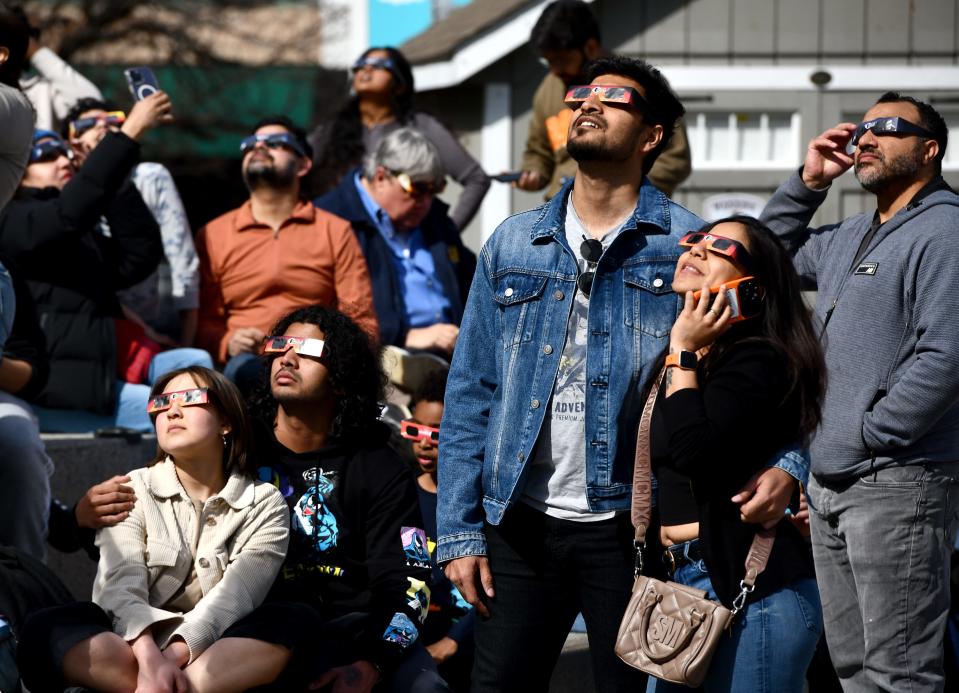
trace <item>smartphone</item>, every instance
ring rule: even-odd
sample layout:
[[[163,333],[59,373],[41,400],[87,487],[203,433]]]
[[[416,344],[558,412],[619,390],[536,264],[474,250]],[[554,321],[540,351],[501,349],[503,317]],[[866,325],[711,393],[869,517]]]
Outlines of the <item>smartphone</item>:
[[[726,302],[731,308],[731,317],[729,322],[733,323],[753,318],[759,315],[765,294],[765,290],[754,277],[744,277],[725,284],[724,287]],[[711,296],[719,293],[720,287],[714,287],[710,289]],[[698,301],[702,291],[696,291],[693,298]]]
[[[155,75],[151,69],[147,67],[137,67],[123,70],[131,92],[135,100],[139,101],[161,90]]]
[[[522,174],[522,172],[508,172],[490,176],[491,179],[500,182],[509,183],[513,182],[518,181]]]

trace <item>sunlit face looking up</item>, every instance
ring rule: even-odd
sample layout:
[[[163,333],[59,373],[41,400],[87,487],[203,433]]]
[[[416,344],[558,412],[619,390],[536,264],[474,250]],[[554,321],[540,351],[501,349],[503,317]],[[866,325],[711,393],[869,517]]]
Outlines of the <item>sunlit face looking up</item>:
[[[680,256],[675,270],[672,288],[677,293],[700,290],[705,285],[711,288],[748,275],[746,270],[728,257],[708,250],[708,242],[703,240],[690,248]],[[726,222],[717,225],[710,230],[710,234],[731,239],[740,243],[748,250],[750,249],[746,228],[738,222]]]

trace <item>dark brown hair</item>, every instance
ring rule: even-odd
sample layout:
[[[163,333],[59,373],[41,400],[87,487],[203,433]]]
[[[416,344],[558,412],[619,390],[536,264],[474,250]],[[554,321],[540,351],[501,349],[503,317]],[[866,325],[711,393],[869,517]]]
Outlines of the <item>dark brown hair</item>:
[[[191,366],[171,371],[161,376],[152,387],[150,398],[162,394],[167,385],[177,376],[185,374],[191,376],[199,387],[207,387],[210,403],[232,429],[226,436],[226,443],[223,449],[223,462],[227,475],[235,471],[255,478],[256,467],[253,458],[247,454],[250,448],[250,425],[241,394],[237,387],[224,376],[216,371],[200,366]],[[168,455],[160,446],[158,441],[157,454],[150,464],[154,464],[165,459]],[[155,422],[157,414],[151,414],[151,419]]]

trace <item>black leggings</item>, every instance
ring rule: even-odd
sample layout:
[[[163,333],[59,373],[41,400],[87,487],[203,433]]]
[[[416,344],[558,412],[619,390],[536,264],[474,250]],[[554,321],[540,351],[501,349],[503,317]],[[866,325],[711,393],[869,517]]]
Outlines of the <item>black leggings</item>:
[[[75,602],[69,604],[42,609],[34,612],[26,618],[20,631],[17,652],[18,667],[24,684],[32,691],[61,691],[68,685],[63,678],[63,661],[67,652],[76,645],[100,633],[112,631],[112,624],[106,613],[97,605],[91,602]]]

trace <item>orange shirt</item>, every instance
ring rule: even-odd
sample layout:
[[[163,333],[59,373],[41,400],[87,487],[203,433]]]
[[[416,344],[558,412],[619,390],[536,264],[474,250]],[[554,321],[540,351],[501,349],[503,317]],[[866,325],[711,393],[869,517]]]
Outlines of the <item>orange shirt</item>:
[[[200,229],[195,240],[200,261],[201,283],[197,346],[207,349],[221,363],[228,359],[227,347],[230,335],[238,328],[255,327],[268,334],[274,323],[293,309],[316,303],[336,307],[351,318],[374,339],[378,339],[378,327],[367,266],[361,249],[348,222],[313,206],[310,202],[300,201],[277,231],[254,220],[249,199],[242,206],[219,217]]]

